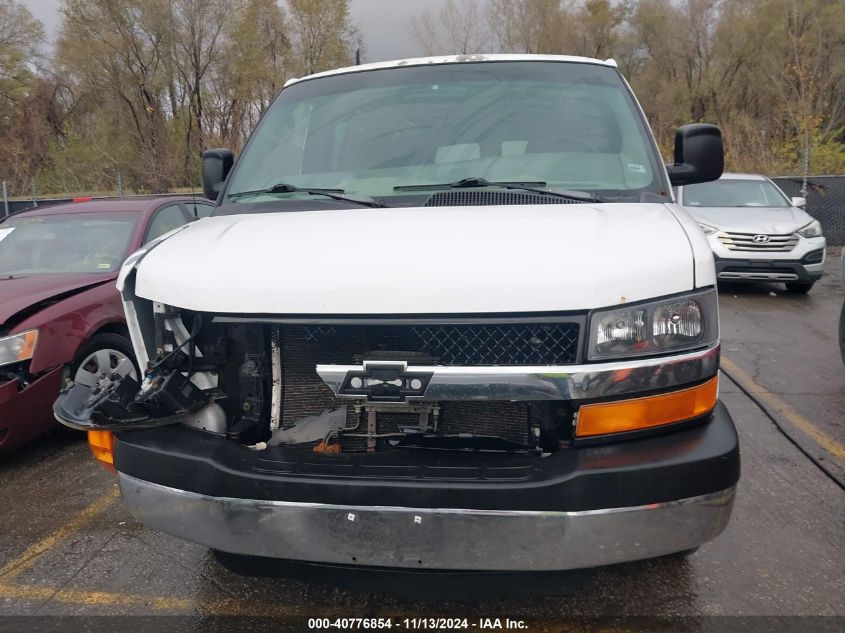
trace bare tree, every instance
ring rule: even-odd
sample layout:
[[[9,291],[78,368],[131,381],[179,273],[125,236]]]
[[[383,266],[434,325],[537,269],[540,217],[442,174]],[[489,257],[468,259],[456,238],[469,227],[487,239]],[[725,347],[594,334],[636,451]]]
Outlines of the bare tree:
[[[295,61],[300,73],[308,74],[353,63],[359,39],[358,34],[352,23],[349,11],[349,0],[288,0],[289,23],[291,30],[291,44]]]
[[[465,54],[489,52],[491,39],[485,16],[487,8],[486,3],[481,0],[448,0],[437,13],[430,8],[410,18],[409,27],[413,38],[428,55],[445,54]]]
[[[116,105],[130,124],[122,130],[133,134],[141,162],[139,174],[157,190],[167,190],[174,180],[174,166],[171,161],[166,116],[163,106],[167,93],[167,68],[170,62],[172,49],[169,6],[166,0],[66,0],[63,10],[64,22],[62,33],[57,45],[57,54],[63,71],[71,77],[81,95]]]
[[[289,68],[290,48],[284,12],[274,0],[247,0],[245,7],[232,23],[220,61],[212,70],[211,84],[208,89],[208,97],[212,102],[209,110],[215,115],[213,119],[209,116],[207,128],[222,145],[236,149],[241,148],[249,132],[293,71]]]
[[[33,75],[34,66],[41,56],[41,44],[44,38],[43,25],[33,17],[29,10],[14,0],[0,0],[0,98],[8,100],[25,92],[27,86]]]
[[[575,54],[582,40],[575,25],[576,13],[569,1],[553,0],[489,0],[488,20],[490,29],[497,41],[497,48],[505,52],[515,53]]]
[[[188,97],[187,120],[185,127],[184,167],[186,172],[198,157],[205,145],[204,128],[204,98],[207,77],[211,65],[218,60],[223,42],[223,30],[230,11],[242,7],[226,0],[169,0],[171,17],[173,53],[172,60]]]

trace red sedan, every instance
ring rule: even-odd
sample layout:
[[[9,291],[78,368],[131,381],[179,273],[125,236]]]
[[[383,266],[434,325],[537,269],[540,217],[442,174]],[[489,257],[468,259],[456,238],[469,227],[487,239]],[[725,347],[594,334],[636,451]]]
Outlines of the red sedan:
[[[123,259],[146,243],[187,222],[209,215],[213,208],[210,202],[189,197],[160,197],[89,201],[25,211],[12,215],[0,223],[0,452],[16,447],[56,425],[51,407],[66,379],[93,385],[106,373],[138,374],[115,282]]]

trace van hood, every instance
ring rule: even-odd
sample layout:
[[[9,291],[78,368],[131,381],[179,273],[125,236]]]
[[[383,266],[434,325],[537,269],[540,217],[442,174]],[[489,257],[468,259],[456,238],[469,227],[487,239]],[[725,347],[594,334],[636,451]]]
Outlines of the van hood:
[[[629,302],[691,290],[694,286],[694,264],[690,242],[680,223],[664,204],[578,204],[514,206],[359,209],[284,212],[212,217],[188,226],[150,251],[138,265],[135,294],[185,309],[221,313],[321,315],[365,315],[490,313],[583,310]]]
[[[804,211],[794,207],[684,207],[695,219],[701,222],[729,232],[769,234],[791,234],[804,227],[814,219]]]
[[[0,325],[5,325],[7,329],[54,303],[90,288],[116,279],[117,273],[99,274],[77,274],[63,273],[61,274],[43,274],[26,276],[0,277]]]

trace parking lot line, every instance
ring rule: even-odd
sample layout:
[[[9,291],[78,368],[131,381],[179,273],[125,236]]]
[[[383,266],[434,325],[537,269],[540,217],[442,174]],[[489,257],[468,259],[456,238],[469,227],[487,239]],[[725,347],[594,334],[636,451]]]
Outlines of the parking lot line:
[[[829,453],[838,458],[845,459],[845,446],[825,433],[810,421],[797,412],[782,400],[757,382],[734,362],[723,354],[721,358],[721,365],[727,372],[730,378],[737,382],[746,390],[751,393],[774,412],[782,416],[793,426],[812,439]]]
[[[33,586],[0,584],[0,598],[30,601],[52,600],[58,602],[88,606],[110,605],[115,606],[147,606],[157,610],[182,611],[189,611],[195,608],[191,600],[170,597],[150,596],[142,596],[124,593],[114,593],[98,591],[85,591],[45,586]]]
[[[48,601],[90,607],[106,606],[129,607],[146,607],[155,611],[187,613],[201,613],[210,615],[281,618],[286,617],[302,617],[310,614],[309,607],[290,607],[282,605],[263,603],[259,604],[235,598],[221,600],[199,601],[191,599],[168,596],[151,596],[120,592],[70,589],[44,586],[0,584],[0,599],[28,601]],[[320,617],[348,617],[348,611],[326,609],[320,609]]]
[[[0,581],[6,583],[20,574],[34,563],[37,558],[54,547],[63,540],[82,527],[105,510],[119,498],[119,491],[115,483],[113,488],[84,509],[60,529],[29,547],[20,555],[0,568]]]
[[[198,601],[182,598],[155,596],[147,596],[122,592],[87,591],[36,586],[8,585],[0,584],[0,599],[30,601],[50,601],[86,607],[146,607],[153,610],[177,615],[192,614],[252,618],[302,618],[313,616],[314,609],[307,605],[291,607],[275,604],[263,603],[259,604],[234,598],[215,601]],[[394,619],[422,617],[419,612],[400,607],[395,609],[379,608],[367,616]],[[319,607],[319,617],[328,619],[358,617],[350,613],[348,609]],[[541,632],[562,630],[557,627],[550,627],[540,622],[533,622],[529,630]],[[632,630],[620,625],[611,629],[599,628],[588,630],[621,633]]]

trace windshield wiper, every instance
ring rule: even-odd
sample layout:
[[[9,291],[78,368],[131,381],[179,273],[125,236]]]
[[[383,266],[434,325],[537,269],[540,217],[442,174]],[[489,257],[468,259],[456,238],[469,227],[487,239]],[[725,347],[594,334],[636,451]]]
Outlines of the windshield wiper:
[[[363,206],[375,208],[384,208],[386,205],[372,198],[366,197],[352,197],[341,194],[345,193],[343,189],[307,188],[299,187],[285,183],[279,183],[269,188],[259,190],[240,192],[229,194],[227,197],[234,200],[243,197],[250,197],[265,194],[303,193],[311,195],[315,195],[324,196],[336,200],[349,202]]]
[[[483,178],[467,178],[451,183],[420,185],[407,185],[394,187],[394,191],[415,191],[438,190],[469,188],[499,188],[524,191],[546,196],[555,197],[570,200],[588,202],[600,202],[600,198],[593,194],[579,191],[543,189],[538,187],[545,187],[547,183],[542,181],[532,182],[489,181]]]

